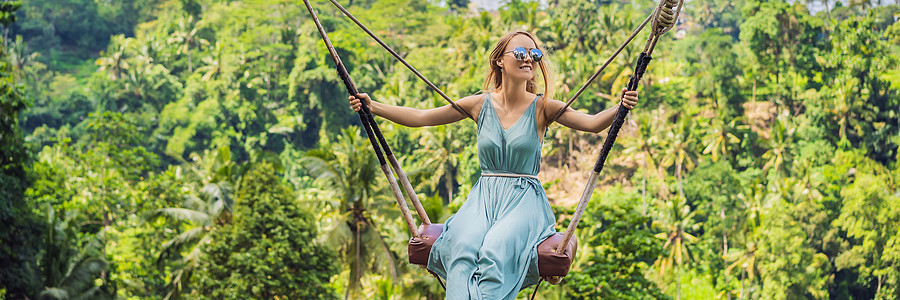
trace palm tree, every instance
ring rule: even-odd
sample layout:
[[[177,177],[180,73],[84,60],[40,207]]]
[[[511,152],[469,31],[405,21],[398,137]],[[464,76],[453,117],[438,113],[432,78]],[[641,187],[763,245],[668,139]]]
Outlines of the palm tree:
[[[702,154],[711,154],[711,160],[716,163],[721,156],[731,161],[733,160],[732,152],[735,147],[740,145],[741,141],[739,137],[742,132],[746,132],[749,128],[746,124],[743,124],[743,117],[732,118],[729,122],[724,119],[720,117],[714,119],[712,124],[709,128],[703,142],[705,146]]]
[[[208,41],[198,36],[198,29],[192,16],[189,17],[179,20],[177,29],[168,40],[168,43],[177,45],[176,54],[180,55],[185,54],[188,60],[188,72],[193,74],[192,54],[192,50],[197,47],[210,45]]]
[[[387,227],[396,224],[386,221],[399,219],[399,213],[391,204],[391,199],[386,194],[385,184],[378,180],[381,173],[372,152],[365,139],[360,136],[358,127],[350,127],[343,130],[334,142],[324,141],[319,149],[308,151],[299,162],[315,180],[318,190],[313,190],[314,196],[324,202],[327,211],[320,215],[324,233],[321,237],[323,243],[329,244],[340,253],[345,263],[350,269],[345,298],[361,298],[362,278],[368,270],[377,270],[381,273],[389,273],[394,283],[398,281],[397,255],[391,250],[387,238],[381,232],[400,232],[394,227]]]
[[[725,270],[726,276],[735,268],[740,268],[741,272],[741,286],[740,297],[744,299],[744,294],[745,280],[749,280],[750,285],[760,275],[758,267],[759,263],[757,255],[758,245],[757,234],[757,230],[764,221],[764,214],[769,205],[768,202],[772,199],[772,195],[766,191],[766,186],[761,183],[759,179],[756,179],[742,192],[736,196],[743,202],[739,211],[743,213],[742,217],[737,219],[741,220],[742,224],[737,224],[740,228],[736,238],[743,240],[744,248],[733,248],[722,256],[726,261],[731,263]]]
[[[666,149],[661,159],[660,165],[667,168],[673,165],[675,166],[675,175],[678,181],[678,192],[680,197],[684,198],[683,183],[684,172],[694,168],[698,156],[698,152],[694,144],[697,139],[694,136],[696,124],[691,116],[682,116],[673,129],[666,132],[664,141],[668,144],[662,149]]]
[[[178,263],[168,285],[168,292],[165,299],[180,299],[182,294],[189,291],[189,284],[194,269],[199,263],[202,258],[201,246],[207,243],[211,237],[209,233],[220,227],[230,223],[235,202],[233,198],[234,191],[239,182],[236,178],[234,164],[231,160],[230,148],[221,147],[213,156],[207,151],[203,157],[194,154],[194,164],[190,166],[192,174],[183,175],[193,177],[184,179],[188,181],[190,192],[185,198],[182,207],[175,207],[158,209],[149,215],[148,219],[152,220],[160,217],[164,217],[186,223],[188,228],[162,244],[162,250],[157,260],[157,264],[161,267],[167,260],[177,259]],[[181,176],[181,165],[176,168],[175,176]]]
[[[696,242],[697,238],[685,230],[696,230],[700,225],[694,221],[694,213],[683,197],[675,197],[670,200],[666,201],[661,211],[661,217],[653,222],[654,227],[661,227],[664,231],[655,236],[666,241],[664,245],[664,253],[659,257],[655,263],[661,275],[667,270],[673,270],[676,275],[676,298],[680,300],[680,281],[679,270],[681,266],[693,260],[690,248],[691,243]]]
[[[647,209],[647,195],[646,191],[647,179],[647,173],[654,174],[654,180],[659,184],[665,187],[665,176],[662,168],[659,167],[659,159],[663,151],[658,143],[660,139],[656,134],[660,125],[654,117],[647,117],[635,117],[633,120],[637,123],[634,137],[623,139],[622,142],[625,148],[623,151],[623,158],[630,161],[639,161],[642,178],[641,190],[642,196],[642,210],[646,215]]]
[[[44,237],[45,252],[41,260],[41,267],[45,288],[38,296],[42,299],[99,299],[112,298],[103,291],[103,285],[97,286],[94,280],[105,277],[107,264],[103,258],[102,251],[105,244],[104,238],[105,234],[102,230],[93,237],[80,249],[77,241],[80,235],[76,224],[81,220],[77,213],[59,214],[48,204],[47,208],[46,233]]]
[[[807,201],[811,202],[822,198],[823,196],[820,190],[820,186],[824,185],[825,180],[817,173],[813,171],[814,164],[811,159],[806,158],[800,160],[793,165],[793,174],[801,175],[798,183],[799,187],[797,187],[799,193],[807,197]]]
[[[833,94],[829,102],[825,107],[839,126],[838,132],[840,145],[849,145],[848,137],[855,128],[857,135],[861,135],[863,131],[861,124],[873,119],[874,113],[871,106],[867,101],[860,99],[859,83],[859,79],[855,77],[847,75],[837,77],[832,86]]]
[[[28,53],[30,49],[28,47],[27,43],[24,42],[21,36],[17,36],[14,42],[7,49],[8,59],[14,67],[12,70],[18,82],[24,81],[25,67],[34,64],[40,56],[40,52]]]
[[[760,179],[755,179],[745,190],[745,191],[737,195],[738,199],[742,202],[742,209],[740,210],[745,215],[741,218],[744,230],[754,229],[762,224],[764,215],[763,216],[764,210],[768,208],[769,204],[766,202],[769,200],[769,196],[764,185],[760,181]]]
[[[197,71],[203,73],[202,80],[207,81],[218,79],[222,72],[222,67],[224,63],[224,53],[225,53],[223,44],[219,41],[217,41],[210,56],[205,57],[201,60],[206,64],[204,66],[197,69]]]
[[[124,37],[124,35],[116,35],[111,38],[106,56],[100,58],[94,63],[100,67],[98,71],[107,71],[112,80],[117,80],[123,76],[121,75],[129,69],[129,65],[126,60],[130,50],[131,43],[133,39]]]
[[[462,131],[459,125],[445,125],[417,131],[417,138],[422,148],[413,151],[413,156],[419,160],[417,168],[409,174],[415,173],[425,175],[425,180],[419,185],[425,185],[435,192],[440,189],[439,185],[443,184],[445,203],[449,203],[454,198],[454,190],[458,184],[456,178],[460,159],[459,155],[467,144],[465,139],[458,138],[461,136],[470,136],[470,133]]]
[[[763,139],[762,144],[767,150],[763,153],[761,157],[765,163],[763,167],[764,172],[773,168],[779,175],[788,176],[790,170],[787,168],[792,164],[793,157],[790,150],[793,145],[794,135],[794,129],[787,121],[788,115],[782,113],[775,121],[771,129],[769,137]]]
[[[756,242],[751,241],[746,244],[746,249],[735,249],[731,252],[725,255],[724,258],[726,261],[732,263],[724,270],[727,276],[734,268],[739,268],[741,272],[741,276],[740,280],[741,284],[741,288],[739,298],[744,299],[744,287],[745,277],[752,284],[755,278],[759,275],[758,262],[756,255],[758,248]]]

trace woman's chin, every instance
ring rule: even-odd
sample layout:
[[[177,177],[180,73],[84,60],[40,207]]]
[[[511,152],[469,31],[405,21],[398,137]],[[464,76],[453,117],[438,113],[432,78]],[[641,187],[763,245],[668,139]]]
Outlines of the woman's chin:
[[[514,74],[510,74],[510,78],[511,78],[517,81],[526,81],[534,79],[535,77],[533,73],[529,71],[519,71],[521,72],[517,72]]]

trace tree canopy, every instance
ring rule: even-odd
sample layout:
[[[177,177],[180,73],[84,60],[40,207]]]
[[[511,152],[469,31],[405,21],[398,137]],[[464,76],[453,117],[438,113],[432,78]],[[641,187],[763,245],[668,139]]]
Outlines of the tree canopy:
[[[4,28],[0,57],[0,228],[0,299],[76,299],[312,298],[441,299],[441,287],[427,272],[406,263],[408,233],[358,121],[315,26],[300,2],[289,0],[0,1],[0,23]],[[810,2],[689,0],[676,27],[660,39],[639,89],[640,100],[622,130],[579,229],[579,254],[570,274],[558,287],[542,287],[538,296],[549,299],[637,298],[900,299],[900,190],[896,180],[900,163],[900,5],[883,2],[827,2],[821,11]],[[569,0],[507,1],[496,11],[480,9],[477,1],[357,0],[340,3],[434,83],[454,99],[481,93],[489,51],[498,38],[510,30],[531,30],[548,48],[545,58],[555,66],[554,99],[567,100],[657,4],[649,2]],[[435,223],[445,220],[460,207],[480,175],[474,121],[427,128],[406,128],[378,118],[384,134]],[[426,109],[447,103],[325,0],[311,2],[358,88],[384,103]],[[541,180],[558,217],[558,230],[564,229],[605,134],[587,134],[552,125],[543,139]],[[648,35],[644,31],[585,91],[572,108],[592,114],[615,104]]]

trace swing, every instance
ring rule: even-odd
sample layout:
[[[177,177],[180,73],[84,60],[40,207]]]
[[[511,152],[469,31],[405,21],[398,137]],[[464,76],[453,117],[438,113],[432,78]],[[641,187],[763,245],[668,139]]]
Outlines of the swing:
[[[408,244],[408,254],[409,262],[423,267],[427,265],[432,246],[444,229],[443,224],[434,224],[430,220],[407,177],[392,153],[365,102],[361,102],[361,108],[358,114],[372,146],[380,163],[381,168],[391,187],[392,193],[397,202],[412,237]],[[568,273],[576,253],[577,243],[574,232],[590,199],[600,172],[629,111],[630,110],[620,105],[596,162],[569,225],[564,233],[557,232],[538,245],[538,270],[541,277],[531,297],[533,299],[541,282],[545,280],[554,285],[559,283]],[[678,17],[684,0],[661,0],[658,6],[612,55],[587,81],[566,104],[547,124],[550,124],[559,118],[586,88],[633,39],[650,21],[652,30],[644,49],[640,54],[632,76],[627,85],[628,91],[635,91],[651,59],[651,55],[660,36],[673,28]],[[468,118],[475,119],[395,52],[335,0],[329,0],[337,8],[448,102],[455,109]],[[330,41],[308,0],[303,0],[336,66],[338,74],[350,95],[356,96],[358,92],[348,72]],[[416,210],[422,224],[418,229],[391,169],[396,172],[404,189]],[[439,276],[429,270],[438,280],[442,287],[445,288]],[[386,166],[389,160],[391,167]]]

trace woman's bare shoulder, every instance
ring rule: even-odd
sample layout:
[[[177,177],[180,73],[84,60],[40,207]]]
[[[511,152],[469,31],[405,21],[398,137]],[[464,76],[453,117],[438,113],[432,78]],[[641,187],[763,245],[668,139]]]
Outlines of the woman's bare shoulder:
[[[480,113],[481,108],[484,102],[487,93],[480,93],[464,97],[456,101],[457,104],[476,118]]]
[[[482,102],[485,98],[487,93],[479,93],[477,94],[476,94],[464,97],[458,100],[457,103],[462,104],[469,104],[482,103]]]
[[[486,93],[480,93],[460,98],[456,103],[465,109],[470,111],[477,110],[481,107],[486,97]]]
[[[566,104],[565,102],[547,97],[546,105],[543,111],[544,116],[548,119],[554,117],[556,113],[560,110],[564,108]]]

